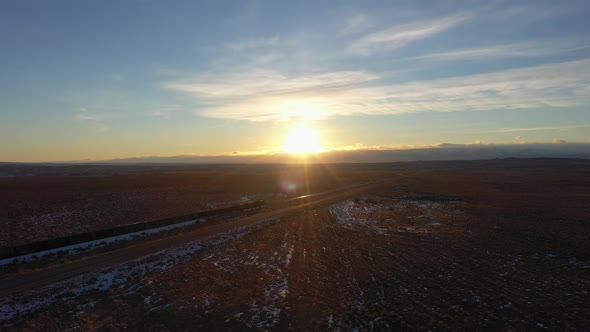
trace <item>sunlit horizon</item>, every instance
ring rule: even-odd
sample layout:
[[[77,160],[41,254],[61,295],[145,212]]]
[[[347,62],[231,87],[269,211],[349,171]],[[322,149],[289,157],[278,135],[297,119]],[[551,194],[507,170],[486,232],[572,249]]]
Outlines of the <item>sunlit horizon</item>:
[[[420,0],[311,0],[289,1],[263,0],[94,0],[0,0],[0,298],[1,330],[227,330],[350,331],[463,330],[590,330],[590,286],[582,270],[588,268],[590,191],[590,0]]]
[[[586,27],[590,6],[574,0],[566,5],[548,1],[496,2],[490,3],[445,1],[421,3],[405,2],[302,2],[297,4],[277,2],[235,2],[222,5],[210,2],[177,3],[101,1],[100,5],[58,1],[31,6],[19,1],[3,3],[0,17],[3,27],[0,40],[5,47],[0,55],[0,162],[37,162],[190,155],[319,154],[328,151],[424,147],[446,144],[520,144],[566,142],[590,143],[590,32]],[[306,135],[291,133],[301,125],[314,129]]]

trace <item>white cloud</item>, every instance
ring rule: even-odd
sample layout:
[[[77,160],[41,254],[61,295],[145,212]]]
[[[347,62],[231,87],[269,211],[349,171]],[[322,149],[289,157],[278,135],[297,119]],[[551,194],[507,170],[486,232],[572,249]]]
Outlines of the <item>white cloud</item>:
[[[169,119],[173,113],[180,111],[183,107],[181,105],[171,104],[169,105],[163,105],[159,107],[158,107],[151,111],[151,115],[158,118],[165,119]]]
[[[454,61],[483,61],[514,57],[537,57],[552,56],[584,49],[590,48],[590,40],[586,39],[560,39],[558,40],[534,41],[525,41],[479,48],[465,49],[453,51],[429,54],[420,56],[412,57],[411,60]]]
[[[289,77],[277,71],[261,69],[254,70],[240,73],[224,74],[206,74],[200,75],[191,80],[168,83],[164,85],[170,89],[194,93],[203,96],[211,97],[230,98],[258,95],[293,93],[309,89],[334,88],[361,83],[378,78],[377,76],[366,72],[356,71],[346,71],[307,75],[296,77]]]
[[[346,26],[342,30],[342,34],[352,34],[361,32],[374,26],[375,24],[373,20],[370,16],[363,14],[359,14],[352,17],[346,22]]]
[[[279,52],[272,52],[268,53],[255,55],[252,57],[250,61],[254,64],[258,66],[274,62],[279,60],[284,56]]]
[[[79,112],[73,115],[73,119],[79,121],[100,122],[106,119],[112,118],[113,116],[111,114],[103,113],[90,112],[87,108],[83,107],[79,108]]]
[[[291,77],[276,71],[266,70],[254,70],[240,73],[200,75],[190,80],[165,83],[165,88],[190,94],[203,106],[198,113],[209,117],[258,121],[273,120],[285,120],[293,117],[324,118],[343,115],[364,114],[395,114],[430,111],[438,112],[546,107],[571,107],[590,103],[590,96],[587,92],[590,85],[590,59],[499,71],[498,72],[396,84],[385,83],[378,75],[364,71],[344,71]]]
[[[564,6],[556,2],[551,2],[543,4],[538,1],[531,5],[518,5],[518,2],[512,2],[517,6],[502,8],[495,8],[494,4],[487,8],[487,11],[482,11],[482,19],[498,20],[508,22],[511,24],[515,23],[522,24],[529,24],[571,14],[572,12],[580,9],[580,7],[573,4],[573,3],[569,6]]]
[[[361,71],[346,71],[316,74],[294,77],[289,77],[279,72],[270,70],[253,70],[248,72],[233,74],[213,74],[201,75],[191,80],[179,82],[173,82],[163,85],[168,89],[185,92],[193,95],[209,106],[201,111],[203,115],[218,118],[245,119],[257,121],[270,120],[285,120],[296,117],[305,117],[322,118],[331,115],[333,103],[337,101],[340,94],[366,82],[378,79],[377,75]]]
[[[363,55],[370,55],[377,52],[395,50],[406,46],[421,39],[425,39],[450,29],[466,21],[471,16],[467,15],[454,15],[446,17],[421,21],[394,26],[387,29],[366,35],[348,45],[348,49],[351,53]]]
[[[490,131],[486,132],[501,133],[513,132],[534,131],[543,131],[560,130],[569,129],[586,128],[590,128],[590,124],[585,124],[587,125],[582,125],[560,126],[537,127],[512,128],[501,128]]]
[[[246,40],[236,41],[227,43],[224,45],[228,48],[238,52],[253,49],[263,48],[270,47],[276,45],[279,41],[279,37],[277,36],[266,38],[262,38]]]
[[[104,124],[105,120],[113,118],[112,114],[100,113],[94,113],[90,112],[86,107],[80,108],[78,113],[73,115],[73,120],[78,121],[87,122],[90,126],[94,127],[94,131],[97,133],[104,133],[110,131],[111,129],[110,127]]]
[[[74,117],[75,120],[86,121],[99,121],[100,119],[99,117],[92,115],[91,115],[84,113],[78,113],[80,114],[75,114]]]

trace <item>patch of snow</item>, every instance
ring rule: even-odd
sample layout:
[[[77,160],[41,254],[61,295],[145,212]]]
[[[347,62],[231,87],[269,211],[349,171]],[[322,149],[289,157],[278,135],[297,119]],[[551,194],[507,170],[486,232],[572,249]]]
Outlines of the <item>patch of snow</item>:
[[[270,281],[264,288],[260,297],[253,299],[249,306],[249,318],[245,318],[244,322],[249,326],[261,329],[267,329],[276,325],[280,320],[280,315],[287,305],[287,296],[289,293],[289,288],[288,267],[292,259],[292,256],[295,249],[293,242],[285,234],[285,240],[279,249],[266,258],[261,257],[257,254],[249,254],[248,261],[240,263],[247,265],[254,265],[262,270]]]
[[[207,248],[221,244],[228,241],[238,240],[250,232],[253,226],[260,225],[276,219],[277,218],[269,218],[250,225],[240,227],[204,241],[194,241],[175,248],[166,249],[143,257],[138,258],[111,268],[62,281],[39,290],[17,295],[9,298],[0,299],[0,321],[6,321],[27,313],[33,312],[58,303],[66,303],[92,291],[107,291],[114,288],[119,292],[135,292],[144,285],[134,282],[149,273],[168,270],[175,265],[189,260],[203,248]],[[269,309],[277,314],[272,317],[279,318],[275,308],[269,307]],[[91,305],[89,298],[88,303],[81,303],[79,307]],[[162,304],[156,309],[162,309],[166,306]]]
[[[345,201],[331,206],[330,211],[338,224],[348,228],[355,228],[362,227],[378,234],[385,234],[389,232],[433,232],[437,230],[432,226],[440,226],[446,222],[452,222],[461,216],[461,211],[453,207],[458,201],[447,201],[443,202],[406,199],[395,199],[379,197],[375,198],[363,198]]]
[[[106,246],[115,242],[132,240],[140,237],[144,237],[156,233],[192,225],[196,223],[205,221],[205,219],[199,219],[144,230],[110,237],[61,247],[42,251],[13,257],[0,260],[0,266],[1,266],[13,263],[27,263],[44,256],[59,254],[70,255],[79,253],[82,251]]]

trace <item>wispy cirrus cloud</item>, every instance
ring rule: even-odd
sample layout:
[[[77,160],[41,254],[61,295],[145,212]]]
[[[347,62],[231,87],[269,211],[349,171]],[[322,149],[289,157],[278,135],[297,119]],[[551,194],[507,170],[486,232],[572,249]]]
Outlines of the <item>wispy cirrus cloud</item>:
[[[164,105],[157,107],[155,107],[155,109],[151,111],[151,116],[163,119],[170,119],[171,115],[182,110],[182,106],[180,105],[175,104],[172,104],[168,105]]]
[[[85,107],[81,107],[77,113],[73,115],[73,119],[79,121],[101,122],[106,119],[112,118],[113,116],[112,114],[91,112]]]
[[[72,117],[76,120],[85,121],[99,121],[99,118],[96,116],[83,113],[79,113],[81,114],[76,114]]]
[[[306,93],[310,91],[319,91],[329,89],[336,89],[377,79],[377,75],[362,71],[344,71],[296,76],[288,76],[276,70],[257,69],[239,73],[213,73],[200,75],[188,80],[165,83],[164,87],[174,90],[192,93],[207,98],[242,98],[257,95],[283,95],[295,93]]]
[[[106,119],[114,118],[112,114],[90,112],[86,107],[80,108],[78,113],[74,114],[72,118],[76,121],[80,121],[90,123],[94,128],[95,132],[100,133],[104,133],[110,131],[110,127],[104,123]]]
[[[375,26],[375,23],[372,17],[364,14],[358,14],[349,18],[341,32],[341,33],[346,34],[351,34],[358,33]]]
[[[366,35],[348,44],[348,51],[352,53],[367,56],[378,52],[395,50],[406,46],[419,40],[425,39],[448,30],[461,24],[468,20],[472,16],[468,14],[462,14],[460,15],[455,15],[434,19],[420,21],[398,25],[376,32]]]
[[[485,61],[516,57],[541,57],[552,56],[586,49],[590,48],[590,39],[568,38],[566,39],[535,41],[523,41],[477,48],[464,49],[445,52],[422,55],[409,58],[413,60],[452,61]]]
[[[224,74],[212,73],[181,81],[169,82],[162,85],[167,89],[189,94],[201,105],[196,112],[207,117],[259,121],[278,121],[300,116],[318,119],[358,114],[397,114],[430,111],[435,112],[505,109],[517,109],[541,107],[571,107],[590,103],[588,88],[590,84],[590,59],[580,60],[480,74],[396,84],[385,82],[379,75],[364,71],[347,71],[302,75],[292,77],[273,70],[254,70],[240,73]]]
[[[246,72],[227,74],[203,74],[189,80],[164,83],[164,88],[191,94],[206,106],[199,112],[208,117],[250,120],[254,121],[277,120],[287,120],[294,117],[306,117],[323,118],[330,115],[329,106],[336,100],[330,97],[352,89],[356,86],[380,78],[377,75],[362,71],[343,71],[317,74],[313,74],[291,77],[274,70],[259,69]]]
[[[231,42],[226,43],[225,46],[230,49],[238,52],[247,50],[264,48],[274,46],[279,42],[280,38],[277,36],[266,38],[262,38],[243,40]]]
[[[499,133],[516,132],[539,131],[551,131],[558,130],[573,129],[586,128],[590,128],[590,124],[586,124],[584,125],[559,126],[532,127],[510,128],[501,128],[489,131],[484,131],[487,132]]]
[[[497,5],[501,5],[501,3],[491,4],[490,5],[485,12],[482,12],[482,19],[488,19],[506,21],[511,23],[516,22],[520,24],[527,24],[542,21],[553,18],[567,15],[576,10],[581,9],[576,5],[564,6],[554,2],[543,3],[525,4],[524,5],[514,2],[513,5],[505,8],[498,8]]]

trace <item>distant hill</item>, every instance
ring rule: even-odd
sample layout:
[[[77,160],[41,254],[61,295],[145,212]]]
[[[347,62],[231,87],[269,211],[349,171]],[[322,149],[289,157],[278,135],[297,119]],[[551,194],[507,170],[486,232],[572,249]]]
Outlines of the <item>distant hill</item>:
[[[201,156],[188,155],[165,157],[154,156],[148,157],[127,158],[93,162],[100,164],[143,164],[147,163],[170,164],[213,164],[236,163],[286,163],[306,161],[311,162],[336,163],[369,163],[407,161],[467,160],[482,160],[508,158],[567,158],[590,159],[590,143],[539,143],[499,145],[491,144],[450,144],[444,143],[433,147],[405,149],[377,149],[335,150],[305,157],[289,155],[284,153],[261,155],[239,155]]]

